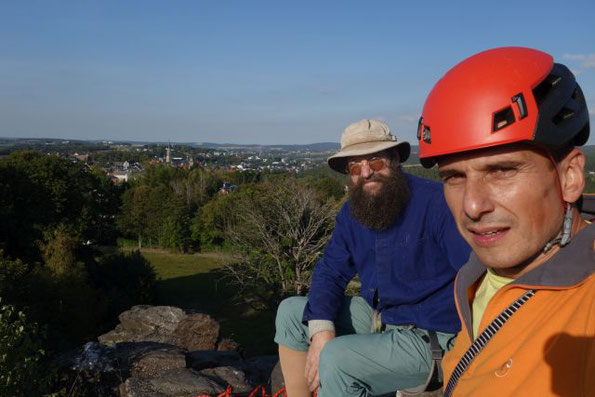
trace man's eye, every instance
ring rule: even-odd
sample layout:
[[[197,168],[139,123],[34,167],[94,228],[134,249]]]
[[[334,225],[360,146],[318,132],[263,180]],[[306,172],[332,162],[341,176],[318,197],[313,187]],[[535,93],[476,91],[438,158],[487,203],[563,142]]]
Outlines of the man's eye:
[[[510,167],[500,167],[492,170],[490,173],[496,177],[501,178],[510,177],[516,174],[516,168]]]
[[[448,184],[454,184],[462,182],[464,179],[464,175],[460,174],[452,174],[444,176],[442,178],[443,183]]]

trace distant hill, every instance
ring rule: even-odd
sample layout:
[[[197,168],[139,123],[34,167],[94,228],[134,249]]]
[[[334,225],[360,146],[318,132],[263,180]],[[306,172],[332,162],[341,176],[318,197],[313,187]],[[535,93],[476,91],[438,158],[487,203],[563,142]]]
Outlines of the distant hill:
[[[180,145],[214,149],[243,150],[241,149],[252,150],[256,150],[260,149],[265,150],[300,151],[304,150],[318,152],[335,151],[340,149],[339,143],[333,142],[326,142],[307,144],[284,144],[270,145],[248,144],[222,143],[217,143],[205,142],[201,143],[189,142],[162,142],[119,140],[92,140],[70,139],[46,138],[14,138],[0,137],[0,145],[12,145],[16,144],[25,145],[38,145],[69,144],[78,145],[85,144],[112,144],[133,145],[137,146],[142,145]]]
[[[228,149],[239,150],[243,149],[252,150],[258,149],[269,150],[298,151],[304,151],[304,150],[317,152],[334,151],[341,149],[339,143],[333,142],[327,142],[307,144],[298,144],[276,145],[241,144],[225,143],[214,143],[204,142],[195,144],[194,146],[213,149]]]

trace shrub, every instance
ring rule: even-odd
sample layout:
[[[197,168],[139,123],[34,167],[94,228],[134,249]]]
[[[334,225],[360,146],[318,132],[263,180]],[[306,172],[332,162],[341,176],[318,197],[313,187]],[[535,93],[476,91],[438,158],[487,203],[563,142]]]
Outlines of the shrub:
[[[13,305],[4,305],[0,298],[0,395],[5,396],[39,395],[47,385],[47,378],[43,374],[41,363],[45,353],[41,346],[41,334],[37,324],[28,322],[26,315],[21,311],[17,310]]]
[[[90,278],[93,285],[104,292],[109,298],[112,308],[109,310],[116,315],[133,305],[151,303],[154,298],[156,289],[156,276],[153,267],[142,255],[139,251],[134,251],[129,253],[123,252],[116,252],[104,255],[95,263],[89,267]]]

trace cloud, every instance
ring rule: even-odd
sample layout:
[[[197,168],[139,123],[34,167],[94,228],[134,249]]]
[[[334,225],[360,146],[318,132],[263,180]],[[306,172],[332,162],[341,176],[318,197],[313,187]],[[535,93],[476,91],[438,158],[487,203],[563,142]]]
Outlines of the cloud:
[[[419,119],[419,114],[401,114],[400,116],[399,114],[399,119],[408,122],[417,122]]]
[[[570,61],[579,63],[580,67],[587,69],[591,69],[595,68],[595,52],[590,54],[564,54],[563,59]]]
[[[320,89],[317,90],[319,94],[324,95],[329,95],[330,92],[328,90],[320,88]]]
[[[583,61],[586,57],[586,55],[584,54],[564,54],[563,57],[564,59],[572,61]]]

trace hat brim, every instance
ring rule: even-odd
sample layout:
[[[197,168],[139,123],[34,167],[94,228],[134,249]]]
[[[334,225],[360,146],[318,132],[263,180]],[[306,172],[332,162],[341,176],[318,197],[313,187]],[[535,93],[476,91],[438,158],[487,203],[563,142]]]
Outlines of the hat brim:
[[[378,142],[366,142],[353,145],[341,150],[336,154],[328,158],[327,162],[332,169],[338,172],[345,174],[347,174],[346,165],[348,158],[367,155],[383,151],[391,148],[396,147],[399,153],[399,158],[401,163],[406,161],[409,157],[410,153],[410,146],[409,142],[403,141],[398,142],[394,141],[382,141]]]

